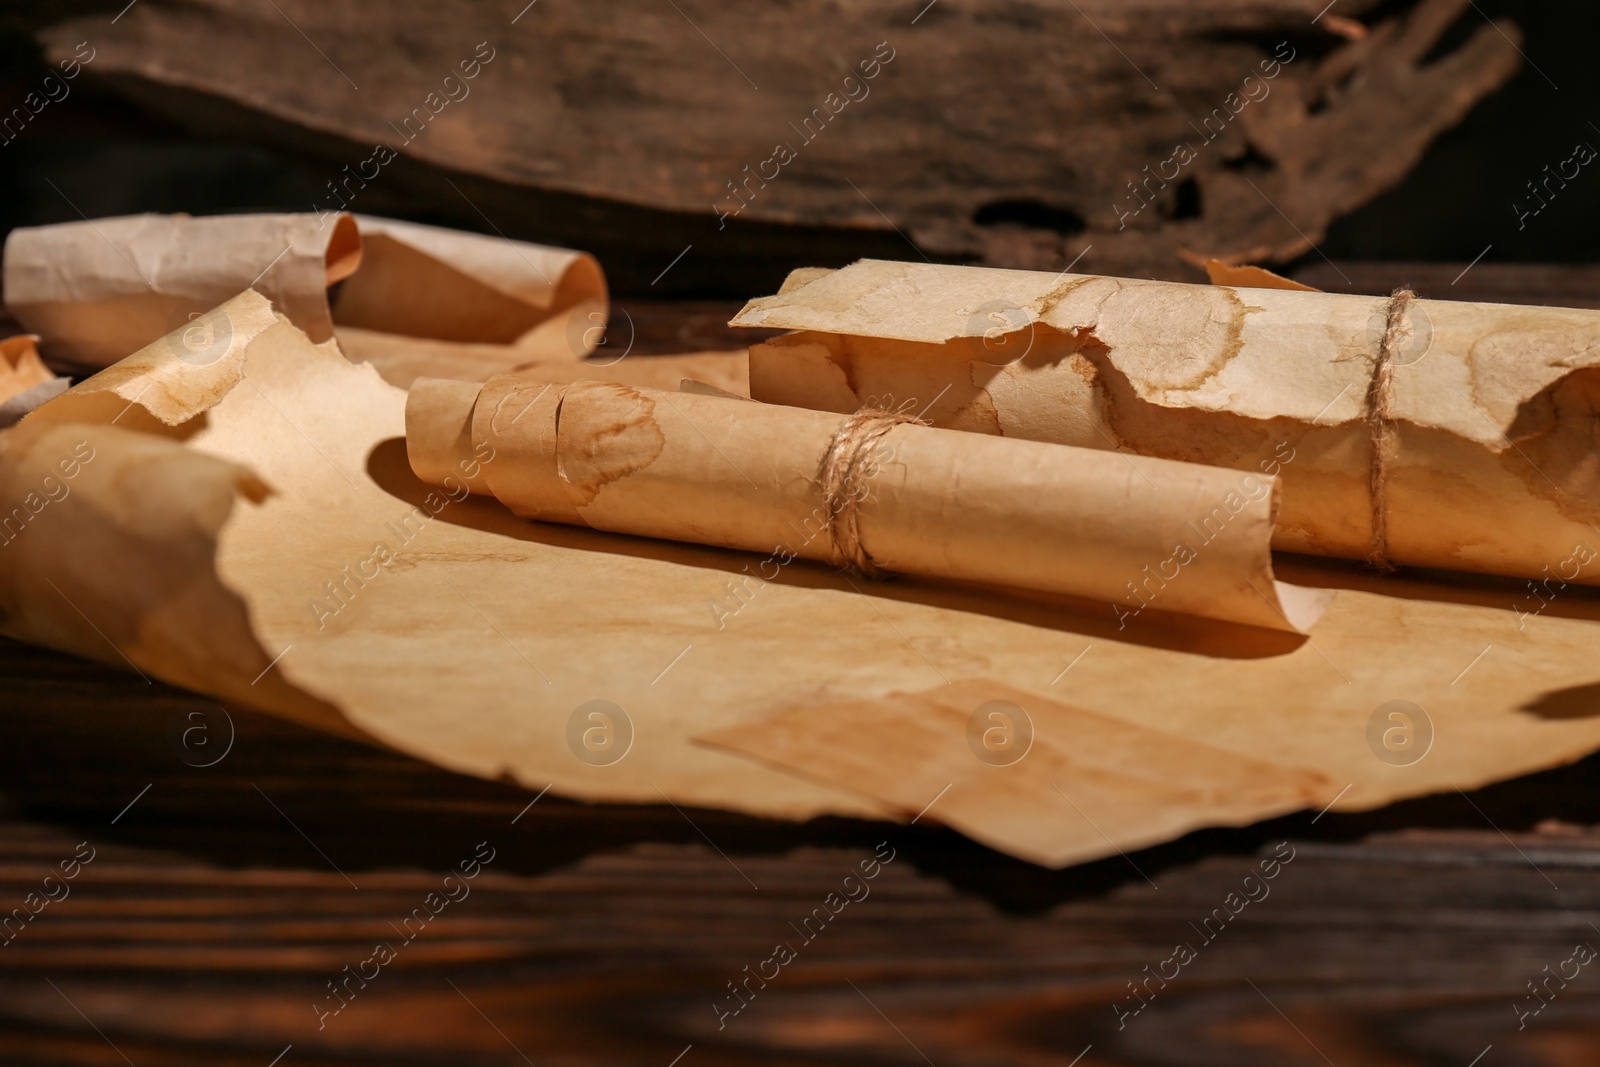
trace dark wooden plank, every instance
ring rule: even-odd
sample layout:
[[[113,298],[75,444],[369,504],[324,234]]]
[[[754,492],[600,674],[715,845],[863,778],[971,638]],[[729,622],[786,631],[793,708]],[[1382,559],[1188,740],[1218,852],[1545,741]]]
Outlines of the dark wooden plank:
[[[680,301],[625,298],[613,304],[605,342],[610,351],[598,353],[596,358],[619,358],[617,354],[624,351],[642,355],[671,354],[698,351],[741,349],[784,332],[780,330],[733,329],[726,325],[742,306],[742,301]]]
[[[1054,873],[1009,860],[942,830],[826,820],[795,826],[717,812],[575,804],[461,776],[232,708],[233,747],[207,768],[171,732],[207,712],[214,744],[228,732],[214,702],[99,666],[3,641],[6,741],[0,753],[0,788],[12,807],[0,821],[0,908],[14,908],[85,840],[96,853],[68,890],[0,948],[0,1046],[16,1064],[265,1064],[291,1044],[285,1064],[516,1064],[652,1063],[717,1064],[1073,1063],[1152,1065],[1466,1064],[1491,1043],[1496,1064],[1580,1064],[1600,1058],[1600,978],[1585,969],[1519,1034],[1514,1008],[1546,965],[1556,969],[1579,941],[1600,945],[1600,833],[1575,826],[1600,821],[1599,760],[1458,797],[1429,798],[1366,816],[1301,816],[1239,831],[1205,833],[1129,856]],[[869,890],[807,941],[796,928],[884,840],[896,852]],[[484,841],[495,860],[408,943],[395,930]],[[320,1028],[314,1007],[384,940],[397,947],[395,959]],[[797,957],[719,1029],[717,1005],[786,940]],[[1259,901],[1206,925],[1267,858],[1293,850]],[[1182,942],[1196,955],[1165,988],[1149,977]],[[1128,985],[1147,981],[1154,995],[1139,1014]]]
[[[1310,262],[1294,274],[1297,280],[1329,292],[1386,295],[1399,288],[1411,288],[1421,296],[1432,299],[1600,309],[1600,266],[1567,264],[1443,263],[1419,263],[1356,261]]]

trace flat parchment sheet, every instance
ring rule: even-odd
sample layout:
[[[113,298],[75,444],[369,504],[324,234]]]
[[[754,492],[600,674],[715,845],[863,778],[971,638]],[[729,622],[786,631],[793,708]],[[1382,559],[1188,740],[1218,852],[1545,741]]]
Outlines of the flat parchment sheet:
[[[368,216],[308,214],[196,216],[147,214],[13,230],[4,248],[5,303],[21,324],[46,338],[50,356],[83,366],[105,367],[185,325],[245,288],[255,288],[316,342],[347,328],[358,333],[359,356],[406,384],[405,373],[465,374],[453,346],[466,346],[472,366],[483,364],[483,377],[531,362],[581,360],[602,336],[608,307],[605,280],[596,260],[584,253]],[[180,336],[190,348],[211,346],[215,339],[192,330]]]
[[[1339,786],[1316,772],[1269,763],[1041,697],[987,679],[971,679],[916,692],[793,710],[761,723],[733,727],[703,736],[701,741],[834,784],[895,807],[906,817],[932,816],[993,847],[1043,865],[1060,866],[1113,840],[1123,851],[1161,842],[1202,826],[1235,825],[1325,804]],[[871,747],[860,742],[866,723],[894,743]]]
[[[523,517],[768,554],[770,567],[781,569],[797,558],[881,571],[1091,599],[1111,604],[1134,590],[1149,599],[1119,612],[1121,626],[1141,615],[1143,606],[1287,632],[1305,633],[1325,609],[1330,594],[1275,581],[1270,548],[1277,489],[1273,480],[1229,470],[1020,440],[986,438],[873,416],[859,419],[732,398],[596,382],[555,385],[507,375],[483,384],[419,378],[407,397],[407,450],[412,469],[423,480],[445,489],[466,481]],[[1201,547],[1173,558],[1173,545],[1187,538]],[[1150,569],[1170,562],[1168,578]]]
[[[186,363],[163,341],[73,389],[0,436],[0,625],[8,634],[376,741],[459,772],[510,779],[572,798],[719,807],[786,819],[829,813],[907,819],[908,797],[882,803],[838,785],[810,759],[793,773],[691,740],[841,705],[890,708],[889,695],[993,682],[996,700],[1027,694],[1330,783],[1325,794],[1292,800],[1237,782],[1265,816],[1293,804],[1361,809],[1401,797],[1464,788],[1572,760],[1600,745],[1593,695],[1600,691],[1600,606],[1592,592],[1569,586],[1534,613],[1511,585],[1375,577],[1345,563],[1291,563],[1287,581],[1340,589],[1310,639],[1197,620],[1152,618],[1119,634],[1108,614],[908,580],[854,589],[828,567],[797,561],[773,574],[753,555],[524,521],[490,499],[435,490],[411,475],[402,439],[405,394],[327,344],[314,345],[252,293],[220,308],[230,341],[209,365]],[[1432,727],[1425,756],[1402,766],[1370,739],[1394,700],[1410,701]],[[900,746],[903,715],[863,715],[837,759],[845,767]],[[1062,863],[1115,854],[1116,836],[1031,842],[1028,852]],[[1168,811],[1149,808],[1152,824],[1126,825],[1129,842],[1179,832]],[[1006,829],[963,804],[960,824],[999,843]],[[1199,818],[1250,819],[1249,807],[1220,794]],[[1082,822],[1070,803],[1030,797],[1040,818]],[[1080,806],[1073,768],[1050,774]]]
[[[752,347],[751,392],[755,400],[847,412],[865,403],[916,402],[934,425],[1272,473],[1284,486],[1275,544],[1279,549],[1571,583],[1600,584],[1600,465],[1594,461],[1600,415],[1600,311],[1357,296],[864,260],[841,270],[797,272],[779,294],[750,302],[733,324],[800,331]]]

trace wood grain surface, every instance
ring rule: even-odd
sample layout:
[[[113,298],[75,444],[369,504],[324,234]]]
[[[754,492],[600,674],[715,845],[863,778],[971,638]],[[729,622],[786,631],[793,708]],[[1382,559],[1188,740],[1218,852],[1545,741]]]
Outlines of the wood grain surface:
[[[1307,814],[1243,830],[1199,833],[1169,845],[1056,873],[1028,867],[941,830],[825,820],[796,826],[710,811],[574,804],[460,776],[178,691],[91,663],[1,642],[6,738],[0,749],[0,909],[23,909],[0,952],[0,1047],[8,1064],[262,1065],[283,1064],[673,1064],[763,1064],[1400,1065],[1467,1064],[1492,1044],[1483,1064],[1580,1065],[1600,1061],[1600,975],[1583,969],[1519,1032],[1517,1010],[1538,1005],[1526,984],[1562,970],[1577,944],[1600,945],[1600,832],[1599,760],[1462,795],[1431,798],[1360,816]],[[801,927],[865,860],[893,851],[863,899]],[[796,955],[736,1016],[727,984],[765,973],[780,941]],[[438,905],[461,861],[494,852],[457,901]],[[393,945],[395,958],[364,985],[346,967],[369,974],[377,942]],[[69,882],[57,870],[86,843],[95,857]],[[1172,974],[1179,943],[1195,954],[1164,987],[1150,973]],[[1262,862],[1289,856],[1266,882]]]

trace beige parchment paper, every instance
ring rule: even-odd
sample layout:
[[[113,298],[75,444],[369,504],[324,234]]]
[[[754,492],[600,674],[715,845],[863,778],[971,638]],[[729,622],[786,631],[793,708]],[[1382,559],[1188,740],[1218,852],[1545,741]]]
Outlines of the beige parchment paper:
[[[574,363],[546,362],[518,368],[515,374],[551,382],[606,381],[655,389],[683,391],[687,382],[694,382],[723,394],[749,399],[748,355],[745,349],[734,351],[718,350],[677,354],[636,356],[618,361],[608,358],[585,360]]]
[[[592,351],[606,323],[607,289],[598,261],[586,253],[373,216],[357,215],[364,253],[363,267],[338,289],[332,308],[336,325],[427,339],[516,346],[547,359],[576,359]]]
[[[405,382],[418,371],[464,374],[478,367],[485,376],[535,361],[580,359],[593,350],[606,322],[607,297],[604,277],[594,259],[583,253],[369,216],[303,214],[221,216],[149,215],[99,219],[12,231],[6,242],[4,259],[5,303],[21,324],[46,338],[48,355],[71,363],[102,368],[185,325],[242,290],[254,287],[319,343],[339,332],[356,357]]]
[[[1272,815],[1323,806],[1339,786],[1316,772],[1270,763],[1085,710],[987,679],[970,679],[915,692],[788,711],[767,721],[725,729],[703,736],[702,742],[836,784],[896,807],[906,818],[937,812],[938,819],[995,848],[1046,866],[1060,866],[1109,839],[1124,850],[1165,841],[1197,827],[1248,823]],[[892,724],[893,745],[862,746],[859,735],[868,723]],[[1063,803],[1077,818],[1063,817]]]
[[[1321,292],[1314,287],[1298,282],[1257,266],[1246,264],[1232,264],[1211,257],[1202,263],[1211,284],[1232,286],[1236,288],[1277,289],[1306,292]]]
[[[12,425],[37,406],[65,391],[70,380],[58,376],[44,364],[37,351],[37,336],[20,335],[0,340],[0,428]]]
[[[798,272],[778,295],[750,302],[733,323],[798,331],[752,347],[751,392],[755,399],[840,412],[887,398],[931,404],[926,417],[939,426],[1268,472],[1281,477],[1283,493],[1274,545],[1284,550],[1507,575],[1557,584],[1600,582],[1600,465],[1594,461],[1600,385],[1600,312],[1183,284],[864,260],[837,272]]]
[[[46,338],[47,355],[82,366],[105,367],[174,331],[241,291],[254,286],[315,341],[327,340],[334,331],[327,298],[327,287],[351,276],[361,265],[361,237],[353,216],[303,214],[210,216],[144,214],[14,229],[4,246],[4,292],[7,308],[23,327]]]
[[[786,819],[830,813],[905,819],[906,798],[883,803],[818,776],[699,746],[692,738],[845,704],[887,709],[841,740],[840,767],[903,743],[890,695],[993,681],[995,700],[1026,694],[1332,783],[1314,802],[1357,810],[1406,796],[1462,789],[1573,759],[1600,745],[1600,719],[1593,718],[1600,605],[1592,592],[1570,586],[1534,612],[1506,582],[1375,576],[1352,564],[1289,561],[1288,581],[1340,590],[1309,639],[1181,616],[1150,617],[1121,632],[1106,613],[908,579],[854,588],[829,567],[798,560],[767,577],[758,555],[521,520],[491,498],[430,488],[410,473],[403,442],[405,394],[327,344],[314,344],[253,293],[221,307],[229,342],[208,365],[185,361],[182,344],[158,343],[43,406],[0,439],[0,626],[7,634],[373,740],[451,769],[583,799],[715,807]],[[1378,757],[1368,738],[1375,713],[1395,699],[1411,702],[1433,726],[1425,756],[1402,765]],[[1064,848],[1056,821],[1083,821],[1068,800],[1037,808],[1039,840],[1008,845],[1062,863],[1113,854],[1120,832]],[[614,748],[597,754],[584,746],[595,700],[611,701]],[[1051,775],[1081,807],[1072,770]],[[1288,801],[1272,792],[1257,814],[1282,811]],[[1153,839],[1130,825],[1128,841]]]
[[[354,362],[372,362],[387,382],[408,389],[417,378],[445,375],[458,380],[483,381],[500,374],[510,373],[543,381],[567,382],[585,380],[612,381],[673,390],[687,376],[744,396],[749,396],[748,357],[746,349],[651,355],[594,355],[584,359],[562,358],[514,346],[433,340],[396,335],[340,325],[335,330],[341,350]]]
[[[476,485],[523,517],[769,554],[773,567],[800,558],[1113,602],[1138,581],[1153,607],[1254,626],[1304,633],[1326,607],[1328,593],[1279,584],[1272,576],[1270,545],[1276,488],[1271,479],[1234,471],[1019,440],[984,438],[908,423],[892,425],[862,453],[861,478],[846,495],[827,496],[820,471],[846,419],[808,410],[596,382],[558,386],[512,377],[492,379],[478,390],[463,382],[422,378],[410,389],[407,412],[407,444],[413,470],[425,481],[446,488],[470,468]],[[861,556],[840,547],[833,527],[853,510]],[[1185,538],[1201,547],[1174,559],[1174,545]],[[1170,561],[1170,581],[1152,570]]]

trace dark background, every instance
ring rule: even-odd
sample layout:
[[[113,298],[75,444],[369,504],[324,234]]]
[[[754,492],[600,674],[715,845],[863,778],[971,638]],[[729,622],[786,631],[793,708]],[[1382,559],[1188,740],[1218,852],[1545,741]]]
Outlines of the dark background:
[[[1585,263],[1600,260],[1600,168],[1588,168],[1520,232],[1514,206],[1545,167],[1569,158],[1580,140],[1600,147],[1600,66],[1594,51],[1600,36],[1600,7],[1591,0],[1475,0],[1479,15],[1516,21],[1525,33],[1526,64],[1511,85],[1479,106],[1459,127],[1443,135],[1406,182],[1335,225],[1320,248],[1330,259],[1470,262],[1493,243],[1483,262]],[[203,214],[257,210],[304,210],[321,195],[322,175],[315,162],[256,147],[247,127],[231,140],[196,137],[171,123],[140,111],[97,83],[92,67],[73,83],[71,97],[53,107],[52,121],[25,130],[14,142],[0,145],[0,229],[72,220],[78,216],[49,183],[60,185],[91,216],[153,211]],[[0,102],[19,100],[46,73],[32,36],[35,28],[79,15],[119,12],[127,0],[9,0],[0,17]],[[368,205],[369,211],[476,230],[483,226],[476,215],[396,190],[386,203]],[[861,255],[884,255],[882,235],[860,233],[836,250],[837,265]],[[687,296],[748,296],[748,277],[709,278]],[[1452,49],[1478,26],[1470,11],[1441,43],[1440,52]],[[1386,12],[1384,7],[1366,16],[1369,23]],[[539,233],[517,234],[538,241]]]

